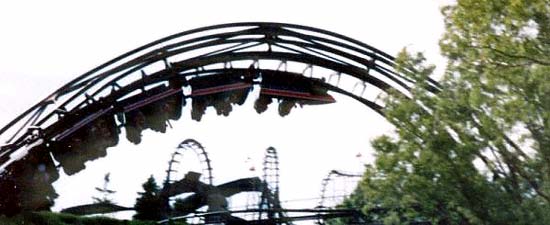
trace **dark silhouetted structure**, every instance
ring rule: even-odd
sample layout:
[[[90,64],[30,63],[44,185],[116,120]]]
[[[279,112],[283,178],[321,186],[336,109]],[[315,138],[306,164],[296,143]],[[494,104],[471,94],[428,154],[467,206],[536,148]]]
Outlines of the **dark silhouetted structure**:
[[[383,104],[375,97],[362,95],[365,89],[382,95],[393,89],[406,96],[415,84],[414,79],[408,76],[415,71],[400,74],[395,71],[393,57],[371,46],[343,35],[316,28],[292,24],[251,22],[216,25],[183,32],[166,37],[137,48],[99,66],[67,83],[0,129],[0,137],[7,143],[0,147],[0,214],[14,214],[23,210],[47,209],[56,196],[50,185],[57,177],[50,153],[69,176],[85,169],[84,163],[106,155],[106,148],[115,146],[119,140],[120,127],[124,127],[128,140],[136,144],[141,141],[141,130],[148,129],[164,132],[170,121],[180,118],[181,110],[188,98],[192,99],[192,118],[199,121],[207,107],[212,106],[219,115],[229,115],[235,105],[243,104],[250,90],[257,86],[261,88],[260,97],[254,106],[258,112],[263,112],[274,98],[279,102],[279,114],[285,116],[297,105],[325,104],[335,102],[330,93],[338,93],[354,99],[382,115]],[[439,89],[437,82],[429,80],[424,86],[436,93]],[[34,179],[43,179],[36,185],[44,185],[39,190],[27,184]],[[314,78],[317,67],[330,72]],[[264,62],[281,62],[279,67],[271,67]],[[362,91],[354,91],[356,85],[345,85],[351,82],[363,87]],[[288,67],[291,63],[298,66]],[[145,71],[154,71],[148,75]]]

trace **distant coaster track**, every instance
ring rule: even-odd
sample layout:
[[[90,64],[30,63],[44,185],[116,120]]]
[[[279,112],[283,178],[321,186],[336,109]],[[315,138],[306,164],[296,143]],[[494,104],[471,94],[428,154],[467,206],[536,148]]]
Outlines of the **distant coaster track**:
[[[335,206],[326,204],[327,199],[333,198],[337,198],[340,200],[342,200],[349,196],[359,181],[362,176],[360,173],[353,173],[335,170],[331,170],[326,177],[322,180],[321,189],[320,200],[316,208],[324,209],[325,208],[331,208]],[[335,196],[331,196],[326,192],[329,192],[329,184],[336,182],[346,182],[336,178],[353,178],[355,182],[354,182],[350,192],[349,190],[347,193],[339,193]],[[347,184],[342,184],[345,185]],[[340,190],[343,191],[345,190]]]
[[[193,98],[192,119],[200,120],[201,110],[208,106],[211,97],[227,99],[212,103],[220,115],[229,115],[231,103],[243,104],[247,92],[255,86],[260,86],[264,99],[258,102],[269,104],[271,97],[280,100],[279,113],[285,116],[295,104],[321,104],[335,102],[326,90],[348,96],[362,103],[382,115],[383,104],[377,97],[393,89],[408,97],[415,82],[413,78],[395,71],[394,57],[357,40],[332,32],[307,26],[279,23],[247,22],[208,26],[179,33],[160,39],[128,52],[107,62],[72,80],[30,108],[0,129],[0,141],[5,142],[0,148],[0,191],[0,198],[14,188],[23,193],[27,192],[26,188],[33,189],[31,184],[38,179],[48,187],[58,177],[56,168],[61,167],[70,175],[82,170],[86,161],[107,155],[104,148],[116,146],[121,127],[125,126],[128,140],[136,144],[140,142],[141,130],[147,128],[162,132],[166,129],[165,121],[178,119],[187,98]],[[96,147],[98,152],[82,154],[73,149]],[[427,89],[435,92],[440,89],[436,81],[428,80]],[[222,93],[239,90],[244,92],[228,96]],[[256,111],[261,112],[266,107],[257,103]],[[9,208],[9,203],[0,203],[0,209]],[[39,176],[46,171],[50,174],[45,178]],[[173,103],[180,104],[174,109],[169,106]],[[299,90],[304,85],[308,86],[307,91]],[[148,109],[151,104],[161,109]],[[85,157],[76,161],[73,157]],[[143,120],[150,124],[145,127]],[[90,139],[100,140],[92,143]],[[31,199],[29,204],[36,204]]]
[[[191,150],[196,156],[202,168],[200,172],[205,175],[204,178],[204,182],[209,185],[213,185],[213,179],[211,161],[208,156],[208,154],[205,150],[202,144],[193,139],[186,139],[179,144],[176,149],[171,155],[170,162],[169,160],[168,168],[166,172],[165,185],[173,182],[183,177],[177,177],[179,172],[181,176],[182,171],[178,170],[182,163],[183,154],[185,154],[185,151]]]
[[[261,198],[258,209],[259,209],[259,220],[267,218],[271,219],[277,217],[284,217],[284,215],[278,214],[274,214],[271,212],[262,212],[262,209],[280,209],[282,208],[279,197],[279,161],[276,149],[273,147],[268,147],[266,151],[264,158],[263,167],[263,189],[261,194]],[[262,215],[265,213],[267,215]]]

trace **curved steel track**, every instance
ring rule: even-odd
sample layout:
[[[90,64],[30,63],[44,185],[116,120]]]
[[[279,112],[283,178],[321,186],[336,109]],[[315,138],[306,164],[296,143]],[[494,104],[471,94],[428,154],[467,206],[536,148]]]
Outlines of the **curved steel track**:
[[[81,75],[58,89],[0,129],[0,141],[6,142],[0,148],[0,189],[14,187],[21,181],[12,177],[21,175],[17,168],[38,166],[37,157],[28,153],[35,153],[48,159],[47,170],[54,165],[47,152],[66,151],[70,153],[72,146],[86,144],[86,139],[68,143],[60,143],[76,133],[83,132],[83,127],[92,126],[90,130],[100,130],[105,135],[117,135],[121,126],[133,126],[128,118],[132,110],[143,105],[156,103],[160,99],[179,95],[185,105],[185,99],[200,95],[196,90],[189,91],[189,84],[202,79],[211,80],[236,74],[254,74],[255,79],[247,80],[250,86],[262,86],[261,80],[256,79],[258,74],[274,74],[281,77],[302,77],[317,87],[348,96],[362,103],[382,115],[383,104],[376,98],[393,89],[408,97],[415,83],[413,78],[395,71],[394,58],[380,50],[354,39],[332,32],[307,26],[278,23],[247,22],[216,25],[182,32],[157,40],[121,55]],[[66,173],[71,174],[82,170],[86,160],[104,156],[106,152],[99,152],[76,164],[60,156],[56,160],[60,162]],[[118,136],[98,144],[99,149],[117,145]],[[426,88],[435,92],[439,90],[438,84],[430,79]],[[167,126],[162,126],[146,127],[163,133]],[[55,170],[53,177],[44,182],[51,184],[57,178]],[[139,135],[133,138],[133,143],[140,143]],[[118,127],[106,127],[101,124],[116,124]],[[177,115],[163,119],[179,119]],[[132,102],[134,98],[142,99],[137,102]],[[89,136],[96,134],[86,131]],[[165,89],[158,87],[165,84]],[[35,178],[27,177],[27,181]]]
[[[165,184],[174,182],[174,179],[181,179],[181,177],[174,178],[177,173],[181,173],[177,167],[181,166],[183,154],[185,154],[186,150],[191,150],[196,155],[199,162],[202,167],[201,172],[205,175],[204,179],[205,183],[209,185],[213,185],[213,177],[212,172],[211,161],[208,156],[208,154],[202,145],[202,144],[193,139],[186,139],[179,144],[176,149],[171,155],[171,158],[168,165],[167,174],[165,180]]]
[[[336,177],[337,178],[353,178],[357,179],[357,182],[362,176],[363,175],[356,173],[352,173],[335,170],[331,170],[326,177],[322,180],[321,189],[320,200],[317,207],[315,208],[319,208],[321,209],[326,208],[330,208],[330,206],[326,206],[325,203],[326,199],[331,197],[327,195],[328,187],[331,182],[335,182]],[[343,199],[352,193],[343,193],[346,195],[340,196],[335,196]]]

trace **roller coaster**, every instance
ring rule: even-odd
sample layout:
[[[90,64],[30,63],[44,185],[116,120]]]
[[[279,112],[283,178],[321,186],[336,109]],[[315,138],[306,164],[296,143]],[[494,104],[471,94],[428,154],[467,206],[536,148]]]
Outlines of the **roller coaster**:
[[[353,191],[361,175],[357,173],[344,172],[332,169],[322,181],[320,200],[318,206],[310,209],[291,209],[283,207],[279,198],[279,160],[276,149],[272,147],[267,148],[264,156],[262,180],[257,177],[243,178],[218,185],[214,185],[213,178],[213,169],[208,154],[202,144],[192,139],[186,139],[179,144],[171,155],[166,172],[166,177],[160,193],[162,201],[162,214],[164,219],[159,221],[159,224],[167,224],[171,221],[185,220],[186,223],[195,225],[216,223],[233,224],[292,224],[299,221],[310,220],[317,220],[317,224],[324,224],[332,219],[341,218],[347,218],[357,224],[368,224],[359,211],[347,209],[338,209],[336,204],[341,204]],[[62,210],[62,212],[78,215],[94,215],[124,211],[137,209],[118,205],[111,202],[97,202],[95,203],[70,207]],[[259,195],[259,198],[254,198],[253,206],[248,206],[244,209],[233,208],[227,204],[229,198],[240,193],[253,193]],[[200,165],[192,171],[182,168],[191,163],[183,159],[190,159],[185,154],[193,154]],[[183,194],[187,194],[185,198],[177,197]]]
[[[175,207],[170,206],[168,201],[164,203],[170,212],[163,221],[185,220],[189,224],[204,224],[220,222],[228,224],[249,224],[255,221],[263,221],[263,224],[275,224],[273,221],[281,221],[285,218],[289,218],[283,213],[279,198],[279,190],[278,157],[275,148],[270,147],[266,150],[262,179],[257,177],[243,178],[218,185],[212,184],[212,169],[208,155],[201,144],[191,139],[187,139],[179,145],[178,150],[183,146],[192,146],[200,161],[203,169],[201,170],[208,173],[208,184],[198,180],[201,174],[194,172],[188,172],[184,178],[173,181],[169,181],[172,173],[176,171],[176,164],[183,163],[173,159],[174,156],[184,154],[179,151],[173,152],[168,168],[167,177],[162,192],[164,196],[171,197],[184,193],[194,193],[186,197],[178,199]],[[236,210],[227,205],[227,200],[234,195],[245,192],[254,193],[258,193],[260,197],[253,207],[247,207],[247,210]],[[198,209],[202,207],[207,207],[206,211]],[[276,224],[287,224],[285,221]]]
[[[285,116],[298,106],[335,103],[332,93],[338,93],[356,100],[383,116],[384,104],[377,99],[392,90],[405,96],[410,96],[410,90],[415,84],[412,70],[402,74],[396,72],[394,58],[380,50],[359,41],[333,32],[307,26],[278,23],[248,22],[216,25],[182,32],[149,43],[119,56],[77,77],[52,93],[0,129],[0,141],[5,143],[0,148],[0,213],[10,215],[23,211],[49,209],[57,195],[51,184],[58,179],[60,168],[69,176],[85,169],[85,162],[107,156],[106,148],[118,145],[121,129],[125,129],[126,139],[135,144],[141,143],[141,132],[146,129],[164,133],[172,120],[181,118],[182,108],[191,100],[191,118],[200,122],[206,108],[213,107],[219,115],[228,116],[235,105],[242,105],[252,89],[260,88],[260,94],[253,107],[259,113],[263,113],[273,101],[277,101],[279,114]],[[427,89],[436,92],[441,89],[433,79],[424,84]]]
[[[216,186],[211,182],[212,169],[208,155],[201,144],[190,138],[181,143],[173,154],[169,163],[166,180],[162,193],[168,197],[172,197],[182,193],[194,192],[193,194],[183,199],[178,200],[180,206],[172,209],[168,202],[164,203],[171,213],[167,214],[167,218],[158,222],[164,224],[173,221],[184,220],[189,224],[208,224],[213,223],[236,224],[283,224],[288,225],[298,221],[317,219],[319,224],[324,224],[325,220],[333,218],[353,218],[357,221],[362,221],[360,212],[355,210],[341,209],[335,209],[334,205],[328,207],[324,206],[325,199],[337,197],[328,195],[329,183],[343,183],[340,178],[357,178],[362,176],[333,170],[323,180],[320,206],[310,209],[290,209],[283,207],[279,198],[279,161],[276,149],[272,147],[267,148],[265,154],[263,162],[263,172],[261,180],[255,177],[240,179]],[[201,175],[196,172],[190,172],[182,179],[169,182],[172,173],[176,171],[177,164],[185,163],[174,159],[184,153],[179,149],[193,149],[202,166],[201,170],[207,172],[209,184],[203,183],[206,181],[197,181]],[[253,207],[249,206],[242,210],[233,208],[227,205],[227,199],[234,195],[244,192],[254,192],[260,195]],[[342,199],[350,194],[356,184],[352,184],[347,191],[340,190],[338,198]],[[205,212],[197,209],[204,206],[208,208]]]
[[[320,200],[316,208],[335,208],[336,204],[340,204],[346,197],[349,197],[349,195],[357,184],[362,176],[360,173],[356,173],[346,172],[335,170],[331,170],[328,174],[322,181],[322,185],[320,197]]]

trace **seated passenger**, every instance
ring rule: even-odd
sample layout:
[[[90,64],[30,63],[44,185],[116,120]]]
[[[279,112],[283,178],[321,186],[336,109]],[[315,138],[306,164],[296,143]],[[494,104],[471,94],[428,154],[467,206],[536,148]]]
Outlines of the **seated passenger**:
[[[185,103],[181,89],[178,85],[174,86],[171,81],[170,85],[172,88],[161,85],[155,87],[142,93],[135,95],[120,102],[126,117],[125,126],[128,140],[136,144],[141,143],[141,132],[145,129],[149,128],[155,131],[165,133],[168,119],[179,119],[181,115],[181,108]]]
[[[214,99],[212,104],[215,109],[217,113],[217,115],[221,115],[228,116],[232,110],[232,107],[229,98],[226,96],[221,95],[217,95],[218,97]]]
[[[87,161],[94,160],[101,157],[105,157],[107,155],[106,148],[116,145],[118,142],[118,132],[112,132],[112,130],[101,128],[92,132],[92,129],[98,129],[91,126],[85,128],[62,140],[52,145],[52,154],[62,167],[67,175],[72,175],[85,169],[85,164]],[[101,131],[105,132],[101,135]],[[100,125],[93,125],[99,127]]]
[[[281,116],[285,116],[289,114],[292,108],[297,104],[301,106],[311,104],[325,104],[335,102],[332,96],[327,93],[327,89],[321,85],[322,80],[314,78],[305,77],[299,74],[283,71],[264,70],[261,75],[262,79],[261,84],[260,98],[256,101],[255,106],[256,111],[260,113],[266,110],[267,106],[270,102],[265,99],[277,98],[280,102],[278,111]]]
[[[54,142],[50,143],[52,154],[60,163],[66,174],[71,175],[77,173],[85,168],[84,162],[105,156],[107,147],[115,146],[118,142],[118,128],[115,122],[113,114],[109,112],[110,108],[105,104],[100,101],[80,109],[76,109],[58,122],[59,126],[55,127],[58,133],[54,138]]]
[[[279,102],[278,112],[281,117],[283,117],[289,114],[292,108],[294,108],[296,104],[296,101],[291,99],[283,99],[283,100]]]
[[[194,97],[192,101],[192,105],[191,116],[192,119],[197,121],[201,121],[201,119],[205,112],[207,106],[206,101],[207,100],[203,97]]]
[[[15,188],[20,190],[16,192],[13,190],[5,190],[18,200],[18,204],[21,209],[26,210],[38,211],[39,210],[49,210],[52,205],[53,207],[53,200],[58,196],[52,185],[53,182],[58,179],[59,175],[57,170],[47,148],[43,145],[33,147],[25,157],[13,163],[8,169],[10,176],[14,178]]]
[[[134,110],[134,111],[126,113],[125,116],[126,121],[125,122],[126,138],[131,142],[135,144],[139,144],[141,141],[141,132],[146,128],[145,121],[145,117],[143,113],[139,110]]]
[[[107,116],[104,116],[97,119],[91,125],[88,131],[87,138],[86,142],[89,147],[87,154],[89,160],[93,160],[102,157],[106,157],[107,153],[106,149],[117,145],[119,140],[118,136],[119,130],[112,114]]]
[[[257,113],[262,113],[266,111],[268,107],[268,105],[272,103],[273,101],[271,97],[270,96],[260,95],[258,99],[255,101],[254,106],[255,109]]]
[[[159,104],[150,104],[150,105],[143,107],[141,110],[145,118],[145,123],[147,124],[147,128],[149,128],[154,131],[164,133],[166,132],[167,123],[166,125],[167,118],[164,118],[158,105]]]
[[[229,72],[224,72],[219,74],[192,78],[189,82],[192,88],[192,94],[193,100],[197,99],[197,103],[193,103],[192,118],[199,121],[206,107],[211,106],[215,108],[217,114],[220,115],[228,116],[232,110],[232,104],[242,105],[246,100],[248,94],[252,87],[253,74],[239,74],[231,71]]]

